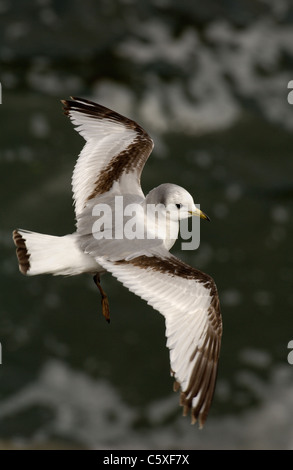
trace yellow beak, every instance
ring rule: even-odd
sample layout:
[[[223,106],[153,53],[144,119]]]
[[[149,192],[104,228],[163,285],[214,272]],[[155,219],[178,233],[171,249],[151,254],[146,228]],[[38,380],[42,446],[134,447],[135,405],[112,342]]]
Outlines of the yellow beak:
[[[202,211],[198,209],[195,210],[197,211],[189,211],[189,214],[193,216],[197,216],[201,218],[202,219],[209,221],[210,221],[210,218]]]

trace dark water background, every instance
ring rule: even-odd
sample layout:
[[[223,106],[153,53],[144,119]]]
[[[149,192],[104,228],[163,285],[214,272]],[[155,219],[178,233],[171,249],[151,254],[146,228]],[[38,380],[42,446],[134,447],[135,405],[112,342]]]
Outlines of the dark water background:
[[[293,339],[293,259],[292,255],[293,143],[293,108],[287,101],[288,83],[293,77],[293,6],[290,0],[194,1],[156,0],[135,2],[131,0],[77,1],[38,0],[25,2],[0,0],[0,79],[2,86],[0,159],[1,217],[0,341],[2,346],[2,363],[0,367],[0,447],[62,448],[231,449],[293,449],[293,366],[288,363],[288,342]],[[185,187],[211,218],[213,223],[201,225],[201,244],[197,252],[180,252],[178,243],[173,252],[191,264],[214,276],[221,298],[224,332],[217,388],[209,418],[202,432],[181,416],[177,394],[173,393],[162,317],[109,276],[102,280],[110,299],[112,324],[107,325],[101,314],[99,295],[89,275],[67,278],[44,276],[25,278],[18,272],[11,232],[17,227],[59,235],[72,232],[75,228],[70,183],[72,171],[83,142],[62,113],[59,100],[70,95],[88,97],[135,119],[147,129],[155,141],[155,149],[144,170],[142,183],[145,193],[162,182],[173,182]]]

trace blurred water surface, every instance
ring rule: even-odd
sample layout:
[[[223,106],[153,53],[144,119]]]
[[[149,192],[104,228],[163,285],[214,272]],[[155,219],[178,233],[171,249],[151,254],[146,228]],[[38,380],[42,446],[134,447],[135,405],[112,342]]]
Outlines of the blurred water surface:
[[[292,224],[293,170],[293,108],[287,102],[288,83],[293,77],[293,9],[290,1],[239,1],[236,9],[235,2],[158,0],[134,2],[130,0],[76,2],[43,0],[25,2],[2,0],[0,6],[0,80],[2,84],[0,166],[1,213],[0,240],[1,247],[0,334],[2,361],[0,368],[0,438],[2,447],[194,449],[293,449],[293,366],[288,364],[288,342],[293,339],[292,316],[293,294]],[[224,325],[224,332],[217,387],[209,418],[202,432],[181,416],[177,394],[173,394],[162,317],[108,275],[103,277],[103,285],[110,298],[111,324],[107,325],[101,314],[99,295],[90,276],[63,278],[44,276],[26,279],[18,271],[11,232],[17,227],[59,235],[75,231],[70,182],[72,171],[83,141],[63,114],[59,100],[70,95],[88,97],[135,119],[149,131],[155,141],[155,149],[144,170],[142,183],[145,193],[162,182],[172,182],[184,186],[212,219],[212,224],[201,224],[201,244],[196,252],[180,252],[179,242],[172,251],[189,263],[214,276],[220,295]]]

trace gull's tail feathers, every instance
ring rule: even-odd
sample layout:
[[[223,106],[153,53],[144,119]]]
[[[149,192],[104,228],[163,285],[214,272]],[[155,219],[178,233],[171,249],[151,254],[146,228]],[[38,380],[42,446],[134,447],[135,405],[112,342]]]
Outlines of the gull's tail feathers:
[[[77,240],[77,236],[73,234],[62,236],[53,236],[19,229],[13,231],[13,239],[17,248],[16,251],[18,259],[20,272],[26,275],[53,274],[54,275],[76,275],[85,272],[97,272],[98,265],[94,258],[84,253],[79,247]]]

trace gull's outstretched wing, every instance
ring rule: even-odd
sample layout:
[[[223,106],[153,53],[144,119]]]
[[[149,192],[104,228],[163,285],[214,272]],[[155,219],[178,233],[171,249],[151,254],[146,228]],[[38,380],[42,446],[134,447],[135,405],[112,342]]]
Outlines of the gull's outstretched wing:
[[[71,97],[71,100],[63,100],[64,111],[70,118],[78,131],[85,139],[86,143],[79,156],[73,173],[72,184],[76,215],[80,215],[88,200],[105,193],[114,188],[120,194],[126,193],[143,195],[140,185],[140,176],[145,163],[153,148],[153,142],[145,130],[135,122],[111,110],[93,102],[84,99]]]
[[[138,295],[145,300],[165,317],[166,327],[167,345],[170,351],[171,374],[175,379],[174,390],[181,388],[180,404],[184,407],[184,416],[191,410],[192,423],[198,420],[200,428],[204,424],[211,404],[215,387],[222,332],[222,321],[220,311],[219,300],[215,283],[211,277],[189,266],[166,251],[162,257],[155,256],[151,257],[142,256],[126,261],[110,261],[101,257],[95,258],[106,270],[110,272],[131,291]]]

